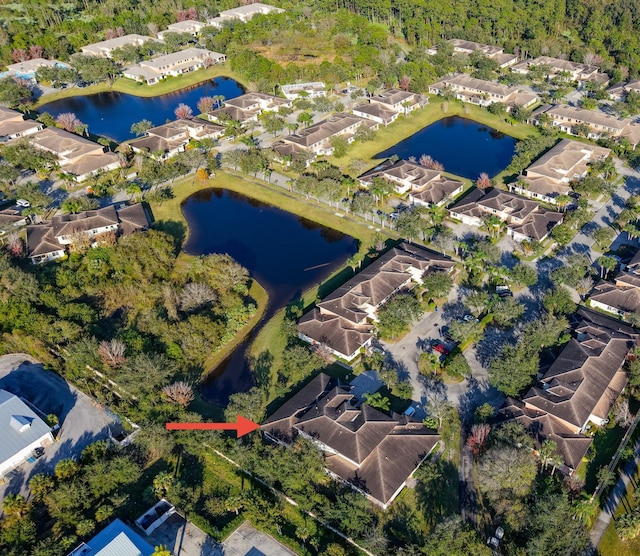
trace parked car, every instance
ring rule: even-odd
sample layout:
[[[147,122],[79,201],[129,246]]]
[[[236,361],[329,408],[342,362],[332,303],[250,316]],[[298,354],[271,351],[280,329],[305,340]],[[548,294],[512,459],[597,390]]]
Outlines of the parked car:
[[[432,344],[432,349],[442,355],[448,355],[451,351],[447,349],[445,345],[439,342],[438,342],[433,345]]]
[[[496,292],[499,297],[512,297],[513,293],[508,286],[501,285],[497,285],[499,286],[496,286]]]
[[[15,202],[17,206],[27,208],[31,206],[29,201],[25,199],[19,199]]]
[[[466,314],[462,317],[465,322],[469,322],[473,321],[478,322],[478,320],[477,318],[470,314]]]
[[[442,328],[440,330],[440,335],[446,339],[448,340],[452,340],[452,339],[450,335],[450,330],[448,326],[442,326]]]

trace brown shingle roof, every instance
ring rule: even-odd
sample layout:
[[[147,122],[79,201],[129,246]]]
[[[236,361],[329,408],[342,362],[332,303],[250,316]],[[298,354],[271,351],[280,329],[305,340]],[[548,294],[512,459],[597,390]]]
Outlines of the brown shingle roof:
[[[75,214],[67,214],[54,216],[51,221],[51,225],[53,229],[53,234],[55,238],[66,236],[76,233],[118,224],[118,217],[114,206],[112,205],[95,210],[87,211]]]
[[[585,425],[589,417],[604,398],[609,410],[623,386],[616,375],[625,372],[620,370],[630,350],[638,342],[638,335],[633,329],[618,322],[585,309],[581,309],[575,314],[581,319],[575,328],[575,337],[571,339],[542,378],[540,383],[529,390],[523,398],[527,405],[550,414],[579,429]]]
[[[618,309],[626,313],[640,311],[640,290],[636,287],[619,287],[607,282],[599,282],[595,287],[589,298],[590,299]]]
[[[27,236],[26,234],[27,252],[29,257],[44,255],[60,251],[64,251],[64,247],[57,242],[53,235],[53,230],[49,224],[27,225]]]
[[[555,442],[557,447],[556,452],[562,459],[565,465],[575,470],[586,454],[592,442],[591,438],[581,434],[576,434],[551,415],[547,413],[526,408],[523,402],[508,397],[499,411],[498,420],[500,424],[510,421],[515,421],[521,424],[533,439],[537,450],[546,439]]]
[[[557,182],[563,181],[567,183],[572,180],[582,178],[588,171],[588,162],[604,160],[611,154],[611,150],[606,148],[567,139],[563,139],[529,166],[524,173],[528,176],[543,176]]]
[[[349,392],[349,388],[321,373],[262,424],[262,430],[272,437],[290,440],[297,434],[301,434],[329,448],[325,463],[329,469],[369,495],[383,505],[389,503],[410,475],[439,440],[439,436],[416,421],[404,416],[385,414],[365,404],[358,406],[357,401]]]

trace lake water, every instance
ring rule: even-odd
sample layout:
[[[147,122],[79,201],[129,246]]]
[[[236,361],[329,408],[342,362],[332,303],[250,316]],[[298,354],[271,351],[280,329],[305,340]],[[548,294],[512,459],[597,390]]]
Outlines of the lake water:
[[[248,269],[250,273],[269,293],[269,302],[262,323],[266,322],[277,311],[309,288],[320,283],[357,251],[357,242],[354,238],[301,217],[228,190],[215,188],[200,191],[186,199],[182,207],[189,226],[189,238],[184,250],[191,254],[227,253]],[[216,369],[201,388],[201,393],[207,401],[225,406],[231,393],[248,390],[253,382],[246,363],[246,349],[259,330],[259,324],[232,355]]]
[[[118,142],[124,141],[136,137],[130,132],[131,124],[146,119],[157,125],[176,119],[174,112],[179,103],[189,104],[194,114],[198,115],[197,104],[201,97],[221,95],[228,99],[234,98],[244,93],[243,89],[235,80],[225,77],[218,77],[189,88],[159,96],[146,98],[117,92],[109,92],[66,98],[43,105],[38,109],[39,113],[47,112],[55,117],[61,113],[72,112],[87,126],[90,133],[106,137]]]
[[[422,154],[426,154],[443,164],[446,171],[470,179],[476,179],[482,171],[493,177],[509,165],[514,153],[515,139],[496,130],[474,121],[456,116],[444,118],[430,125],[386,150],[377,154],[375,158],[387,158],[396,155],[403,160],[413,156],[419,159]]]

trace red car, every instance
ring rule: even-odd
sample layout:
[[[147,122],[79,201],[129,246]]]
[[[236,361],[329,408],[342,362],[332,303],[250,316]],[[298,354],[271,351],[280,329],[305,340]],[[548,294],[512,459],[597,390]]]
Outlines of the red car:
[[[443,355],[447,355],[451,352],[441,343],[437,343],[432,346],[433,350]]]

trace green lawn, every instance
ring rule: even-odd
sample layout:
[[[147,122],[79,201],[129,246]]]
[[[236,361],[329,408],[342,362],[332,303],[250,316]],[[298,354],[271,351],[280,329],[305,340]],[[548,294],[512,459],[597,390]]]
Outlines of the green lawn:
[[[596,474],[600,467],[604,465],[608,465],[620,444],[625,432],[622,428],[616,425],[610,428],[598,428],[596,432],[591,450],[595,450],[595,455],[590,462],[583,461],[576,470],[576,475],[585,480],[585,490],[592,494],[597,486],[597,479]]]
[[[640,536],[630,541],[623,541],[619,539],[615,529],[615,522],[611,521],[598,548],[600,556],[637,556],[640,552]],[[626,494],[620,503],[614,515],[614,518],[628,511],[633,507],[633,496],[635,491],[635,487],[640,479],[640,472],[639,470],[631,481]]]
[[[230,77],[245,87],[247,82],[236,73],[231,70],[226,63],[216,65],[176,77],[171,76],[154,85],[147,85],[125,78],[119,78],[111,84],[105,82],[96,84],[83,88],[71,87],[40,97],[34,105],[34,109],[53,101],[69,97],[89,95],[109,91],[116,91],[142,97],[154,97],[177,91],[220,76]]]

